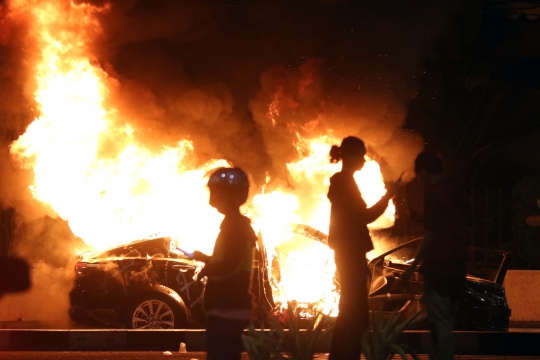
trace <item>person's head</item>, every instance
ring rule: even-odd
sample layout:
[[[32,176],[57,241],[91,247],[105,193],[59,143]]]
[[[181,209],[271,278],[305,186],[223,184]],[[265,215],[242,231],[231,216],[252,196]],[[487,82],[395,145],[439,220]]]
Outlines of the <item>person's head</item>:
[[[343,139],[341,144],[339,147],[335,145],[332,146],[330,152],[330,160],[333,164],[341,160],[343,164],[343,169],[345,170],[356,171],[362,169],[365,163],[366,148],[363,141],[356,137],[350,136]]]
[[[415,165],[414,169],[416,176],[420,179],[422,183],[430,184],[442,177],[443,171],[442,160],[439,155],[433,152],[428,151],[424,151],[416,157],[414,165]]]
[[[236,167],[230,168],[221,167],[213,171],[209,177],[208,186],[210,194],[209,204],[223,214],[234,211],[237,211],[240,206],[245,203],[248,197],[249,189],[249,182],[247,174],[241,169]]]

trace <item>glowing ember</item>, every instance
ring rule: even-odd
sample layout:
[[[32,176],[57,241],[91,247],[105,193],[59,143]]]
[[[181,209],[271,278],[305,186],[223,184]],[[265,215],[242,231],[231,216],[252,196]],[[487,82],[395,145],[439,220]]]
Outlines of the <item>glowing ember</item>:
[[[153,152],[134,141],[135,127],[118,125],[118,110],[103,106],[110,87],[120,85],[100,68],[94,65],[86,44],[102,30],[92,14],[108,9],[84,4],[77,5],[68,1],[11,1],[11,14],[28,17],[32,24],[28,42],[35,47],[34,77],[36,86],[34,95],[39,108],[39,117],[32,122],[25,132],[10,148],[14,158],[34,172],[34,182],[30,189],[34,197],[67,221],[73,233],[98,250],[139,239],[155,236],[171,236],[184,249],[190,251],[197,249],[210,254],[222,217],[208,205],[208,196],[204,176],[212,167],[227,166],[226,160],[215,160],[196,167],[191,160],[194,150],[191,142],[179,139],[176,147],[165,147],[159,152]],[[339,164],[330,164],[328,160],[329,147],[339,139],[328,136],[305,138],[299,136],[297,146],[299,156],[297,161],[286,164],[295,188],[276,188],[256,195],[248,211],[261,234],[268,254],[268,264],[275,262],[280,265],[269,269],[275,299],[284,305],[289,300],[315,304],[326,312],[334,311],[337,298],[333,281],[335,270],[332,251],[325,245],[293,231],[295,224],[306,224],[324,233],[328,228],[330,205],[326,197],[330,176],[339,170]],[[374,204],[385,192],[380,169],[376,162],[368,159],[364,168],[355,178],[368,205]],[[392,203],[386,213],[371,226],[375,228],[385,228],[393,225],[395,210]],[[268,108],[268,117],[279,116],[280,107],[273,103]],[[106,150],[112,138],[115,150]]]

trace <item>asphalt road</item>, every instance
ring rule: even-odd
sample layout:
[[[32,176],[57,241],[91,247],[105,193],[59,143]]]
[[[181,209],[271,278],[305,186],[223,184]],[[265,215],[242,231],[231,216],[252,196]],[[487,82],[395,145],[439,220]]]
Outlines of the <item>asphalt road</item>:
[[[171,359],[194,360],[206,360],[206,353],[202,352],[173,353],[161,352],[131,352],[127,351],[121,352],[81,352],[77,351],[65,352],[47,351],[49,352],[25,351],[0,351],[0,359],[5,360],[74,360],[82,359],[83,360],[163,360]],[[538,360],[538,357],[495,356],[479,356],[457,355],[454,359],[460,360]],[[327,360],[327,354],[316,354],[314,360]],[[428,360],[428,355],[420,355],[421,360]],[[248,354],[244,354],[241,360],[249,360]]]

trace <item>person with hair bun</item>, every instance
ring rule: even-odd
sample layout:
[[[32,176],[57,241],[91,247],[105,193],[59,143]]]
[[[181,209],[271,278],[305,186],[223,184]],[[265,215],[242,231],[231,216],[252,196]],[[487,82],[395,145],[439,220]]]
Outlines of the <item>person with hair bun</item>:
[[[400,181],[387,183],[387,192],[376,204],[368,208],[354,179],[354,173],[362,169],[365,163],[366,148],[363,141],[356,137],[350,136],[343,139],[340,146],[335,145],[330,148],[330,161],[334,163],[342,161],[342,170],[331,177],[328,197],[331,203],[331,209],[328,245],[333,250],[341,288],[340,293],[339,310],[331,341],[329,360],[359,360],[361,352],[361,342],[364,332],[369,330],[369,323],[367,283],[368,273],[366,253],[374,248],[367,225],[374,221],[383,214],[390,200],[396,193]]]

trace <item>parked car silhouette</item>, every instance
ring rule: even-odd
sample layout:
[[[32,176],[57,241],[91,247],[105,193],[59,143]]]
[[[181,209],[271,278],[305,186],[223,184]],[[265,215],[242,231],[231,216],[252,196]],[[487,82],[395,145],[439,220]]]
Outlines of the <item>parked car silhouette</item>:
[[[425,309],[423,298],[423,276],[418,272],[407,282],[396,288],[395,284],[401,274],[406,270],[417,251],[422,239],[419,238],[400,245],[370,261],[368,266],[371,274],[371,281],[369,295],[369,306],[371,311],[382,311],[388,318],[393,311],[401,313],[405,319],[418,311]],[[510,253],[505,251],[499,251],[500,262],[494,275],[494,280],[489,280],[470,275],[466,275],[466,281],[458,307],[455,329],[460,330],[507,330],[509,325],[510,310],[502,283],[506,273]],[[416,326],[420,328],[427,328],[427,320]],[[471,254],[486,250],[470,248]]]

